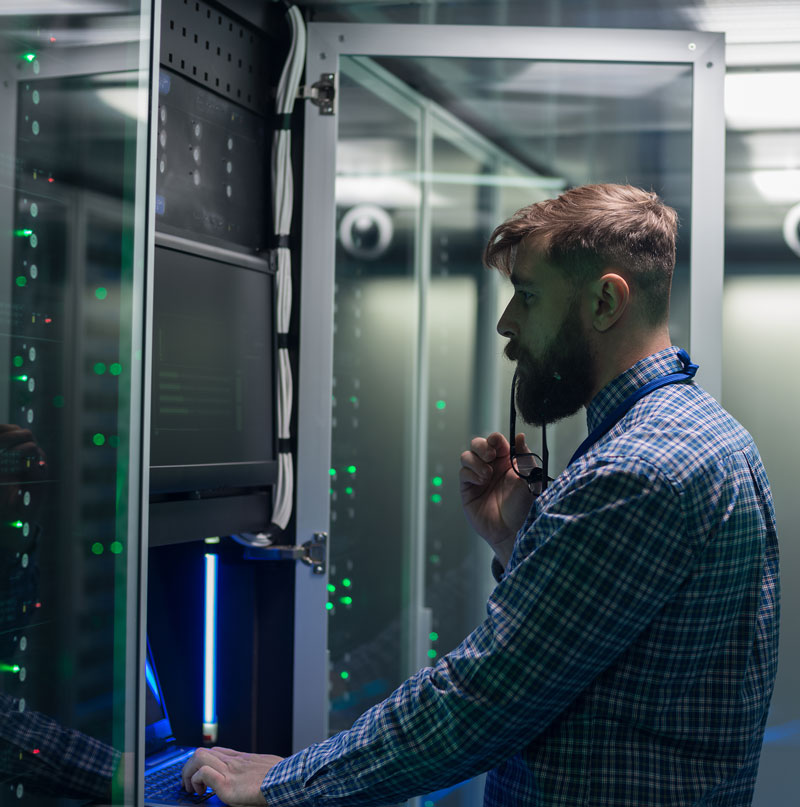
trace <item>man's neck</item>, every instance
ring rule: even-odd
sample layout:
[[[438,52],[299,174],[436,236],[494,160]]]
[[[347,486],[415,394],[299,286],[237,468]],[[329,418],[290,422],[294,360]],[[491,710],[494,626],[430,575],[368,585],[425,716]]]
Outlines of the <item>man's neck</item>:
[[[642,359],[667,348],[672,344],[668,330],[665,326],[657,331],[652,331],[642,334],[630,335],[616,344],[607,346],[600,345],[597,350],[596,381],[590,400],[594,398],[605,386]]]

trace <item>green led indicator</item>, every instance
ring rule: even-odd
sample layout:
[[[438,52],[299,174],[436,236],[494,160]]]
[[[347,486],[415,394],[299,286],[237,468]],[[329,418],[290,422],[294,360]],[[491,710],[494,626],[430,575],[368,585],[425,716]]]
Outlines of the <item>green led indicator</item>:
[[[349,674],[347,671],[343,671],[340,673],[340,677],[344,680],[346,680],[349,678]]]
[[[434,564],[438,564],[440,561],[440,556],[437,554],[435,554],[430,556],[430,562]]]
[[[103,446],[106,441],[105,435],[97,433],[92,437],[93,443],[97,446]]]
[[[98,287],[95,291],[95,295],[98,300],[102,300],[106,299],[108,293],[106,288],[102,287]]]
[[[428,650],[427,654],[430,659],[434,659],[437,655],[437,651],[432,649]]]
[[[19,287],[25,287],[27,283],[27,278],[21,275],[16,277],[16,285]]]
[[[98,375],[103,375],[106,371],[106,365],[101,362],[97,362],[94,366],[94,373]]]
[[[334,606],[333,603],[329,602],[327,603],[326,604],[326,609],[329,611],[333,610]]]
[[[340,598],[340,602],[345,605],[351,605],[353,601],[351,597],[347,596]]]
[[[122,372],[122,368],[121,364],[117,363],[112,363],[109,368],[110,373],[115,376],[119,376]]]
[[[28,63],[32,63],[36,58],[36,53],[30,52],[23,54],[22,58],[28,62]]]
[[[438,476],[432,478],[432,484],[437,487],[438,487],[442,486],[443,482],[443,481],[442,477]]]
[[[438,504],[442,502],[442,497],[441,495],[437,493],[438,494],[434,494],[431,496],[431,500],[434,504]]]
[[[28,380],[28,376],[26,375],[20,375],[14,377],[14,380],[23,381],[23,382]]]
[[[91,548],[91,552],[96,555],[101,555],[103,552],[103,546],[100,542],[95,542]]]
[[[57,408],[63,408],[65,401],[64,396],[58,395],[53,398],[53,405]]]
[[[17,521],[13,522],[10,522],[10,526],[17,528],[22,528],[23,526],[23,522],[21,521]]]
[[[113,541],[110,546],[110,551],[114,554],[118,555],[122,553],[123,548],[122,543],[118,541]]]
[[[333,488],[329,488],[329,494],[332,495],[334,494],[334,492]]]
[[[437,400],[435,405],[437,410],[444,410],[446,407],[446,402],[443,400]]]
[[[5,672],[17,673],[20,671],[20,667],[18,665],[14,665],[2,663],[0,666],[0,671]]]
[[[18,237],[30,237],[35,232],[31,229],[23,228],[25,229],[18,229],[14,231],[14,235]]]
[[[349,588],[352,584],[351,580],[348,578],[344,578],[342,581],[342,585]]]
[[[352,495],[354,490],[352,487],[349,486],[345,488],[345,493],[348,495]]]
[[[429,637],[430,641],[437,641],[439,637],[438,633],[434,632],[430,632]]]
[[[347,472],[351,474],[355,474],[357,469],[355,465],[349,465],[347,468]]]
[[[331,468],[329,472],[329,473],[331,477],[335,477],[337,473],[335,469],[333,468]]]
[[[22,356],[16,355],[13,359],[13,363],[15,367],[20,367],[22,366],[24,361]]]
[[[334,584],[330,583],[327,586],[327,590],[332,593],[336,591],[336,587]]]

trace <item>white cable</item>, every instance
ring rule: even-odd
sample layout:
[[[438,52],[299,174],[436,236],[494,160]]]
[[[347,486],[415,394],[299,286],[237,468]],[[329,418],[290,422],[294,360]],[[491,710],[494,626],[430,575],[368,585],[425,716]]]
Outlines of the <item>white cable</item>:
[[[287,236],[290,231],[294,199],[293,177],[291,163],[291,131],[283,126],[283,120],[273,136],[272,159],[272,186],[275,236]],[[299,87],[305,59],[306,33],[302,15],[293,5],[286,13],[291,32],[291,46],[278,85],[276,103],[276,111],[279,116],[289,115],[293,110]],[[288,246],[277,246],[275,250],[276,264],[276,326],[278,334],[288,334],[290,326],[292,301],[291,254]],[[292,515],[293,503],[293,460],[291,452],[283,451],[278,455],[278,480],[275,490],[272,522],[281,529],[285,529]],[[290,424],[293,402],[293,382],[288,351],[284,345],[278,348],[278,381],[277,414],[278,440],[290,439]],[[258,535],[255,541],[258,545],[265,545]]]

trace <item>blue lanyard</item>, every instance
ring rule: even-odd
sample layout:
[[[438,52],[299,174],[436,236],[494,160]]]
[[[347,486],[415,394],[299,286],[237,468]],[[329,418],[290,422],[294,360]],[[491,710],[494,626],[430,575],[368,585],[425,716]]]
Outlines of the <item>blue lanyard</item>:
[[[672,383],[687,381],[693,378],[697,371],[698,365],[692,363],[686,350],[680,349],[677,354],[685,369],[681,372],[671,374],[652,380],[630,395],[605,417],[601,423],[591,432],[574,453],[568,464],[572,463],[582,456],[604,435],[642,398],[654,390]]]

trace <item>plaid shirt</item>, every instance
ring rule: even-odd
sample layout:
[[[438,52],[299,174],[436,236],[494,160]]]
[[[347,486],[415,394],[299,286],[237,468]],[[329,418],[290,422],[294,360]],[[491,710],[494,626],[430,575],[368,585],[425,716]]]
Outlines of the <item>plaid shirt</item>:
[[[112,779],[121,758],[120,752],[100,741],[78,731],[63,727],[53,719],[35,711],[20,710],[20,700],[0,692],[0,775],[5,783],[11,783],[12,790],[22,783],[24,790],[53,796],[101,800],[107,802],[111,799]],[[8,796],[10,804],[13,796]]]
[[[750,805],[776,667],[778,622],[777,538],[769,483],[752,437],[694,382],[666,386],[645,397],[538,498],[518,537],[510,563],[488,602],[486,620],[434,667],[422,669],[350,728],[281,762],[265,778],[261,788],[268,805],[380,805],[443,788],[488,770],[484,805],[675,807],[682,805]],[[674,347],[640,361],[597,394],[587,411],[590,429],[630,393],[652,379],[681,369]]]

